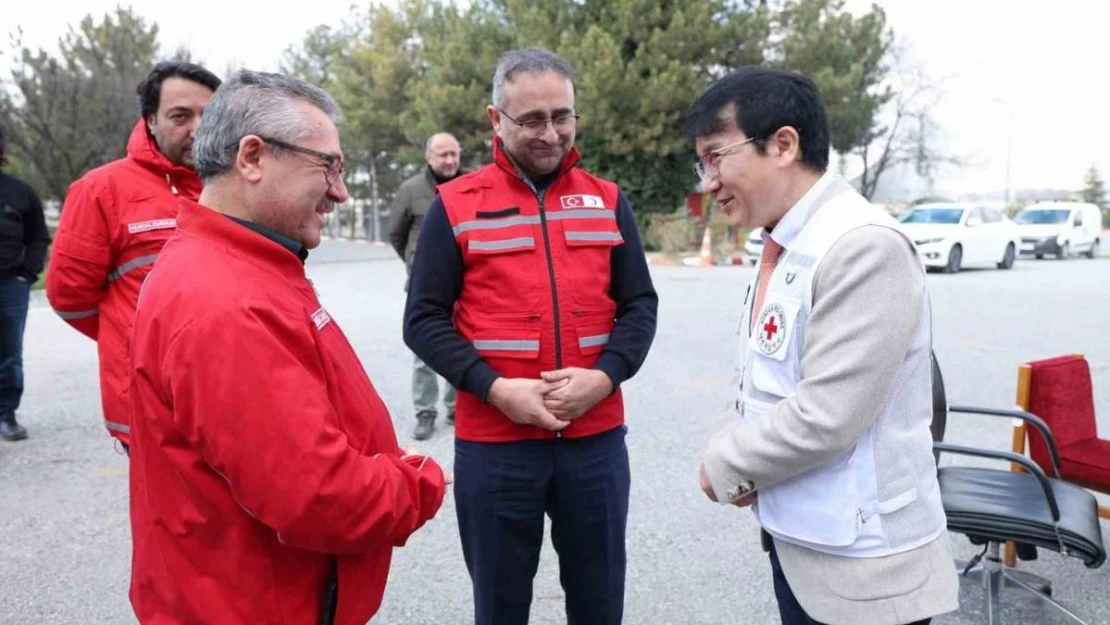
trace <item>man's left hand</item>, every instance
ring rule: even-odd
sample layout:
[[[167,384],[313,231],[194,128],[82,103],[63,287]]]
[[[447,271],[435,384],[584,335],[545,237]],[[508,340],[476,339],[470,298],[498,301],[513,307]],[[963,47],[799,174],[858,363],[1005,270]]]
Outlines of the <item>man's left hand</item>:
[[[610,394],[613,390],[612,382],[606,373],[600,370],[573,367],[541,373],[542,379],[549,383],[567,380],[566,384],[560,388],[545,395],[544,400],[545,407],[557,418],[569,421],[580,416]]]
[[[714,502],[719,501],[707,475],[704,465],[699,466],[699,477],[700,487],[709,499]],[[757,493],[753,492],[732,502],[732,505],[743,508],[751,506],[756,501]]]

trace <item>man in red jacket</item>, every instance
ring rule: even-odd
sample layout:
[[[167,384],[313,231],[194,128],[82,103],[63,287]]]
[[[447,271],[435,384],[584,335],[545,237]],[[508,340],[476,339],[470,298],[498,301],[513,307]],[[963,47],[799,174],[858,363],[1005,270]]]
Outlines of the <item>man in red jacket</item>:
[[[495,131],[493,163],[440,186],[438,197],[427,210],[417,245],[405,315],[404,338],[416,355],[458,388],[456,411],[455,499],[463,552],[473,584],[476,625],[526,625],[528,618],[547,514],[566,598],[567,622],[577,625],[617,625],[622,622],[625,574],[625,537],[630,485],[621,384],[633,376],[644,362],[655,334],[657,300],[630,203],[616,185],[578,168],[573,70],[566,61],[544,49],[527,49],[508,52],[497,65],[488,113]]]
[[[380,606],[392,552],[436,513],[444,497],[446,478],[434,460],[398,448],[390,416],[337,323],[321,305],[303,267],[308,251],[319,244],[324,215],[348,198],[333,98],[318,88],[291,77],[243,71],[226,82],[211,100],[195,142],[197,169],[206,184],[199,203],[180,201],[177,231],[164,248],[140,295],[131,347],[132,467],[130,474],[133,547],[131,602],[141,623],[151,625],[301,625],[321,622],[364,625]]]
[[[142,115],[131,134],[126,157],[90,171],[70,186],[53,246],[46,281],[47,297],[57,314],[80,332],[97,341],[100,364],[100,380],[105,424],[110,434],[128,446],[130,422],[126,373],[129,336],[139,289],[160,251],[174,231],[178,197],[196,200],[202,185],[193,168],[192,144],[202,114],[220,81],[215,75],[194,63],[168,62],[157,64],[137,88]]]

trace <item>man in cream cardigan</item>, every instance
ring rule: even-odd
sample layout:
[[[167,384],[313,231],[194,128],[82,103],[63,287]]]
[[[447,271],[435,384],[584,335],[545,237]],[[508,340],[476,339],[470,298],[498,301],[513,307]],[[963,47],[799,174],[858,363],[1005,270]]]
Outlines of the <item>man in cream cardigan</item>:
[[[813,82],[801,75],[747,66],[717,81],[699,97],[687,115],[687,132],[697,141],[697,173],[735,227],[766,229],[756,280],[748,287],[739,325],[735,409],[724,427],[711,438],[699,475],[702,489],[712,501],[754,508],[763,530],[783,625],[918,625],[958,608],[958,587],[931,447],[931,318],[924,271],[912,243],[899,232],[893,219],[867,202],[840,177],[827,171],[830,134],[822,100]]]

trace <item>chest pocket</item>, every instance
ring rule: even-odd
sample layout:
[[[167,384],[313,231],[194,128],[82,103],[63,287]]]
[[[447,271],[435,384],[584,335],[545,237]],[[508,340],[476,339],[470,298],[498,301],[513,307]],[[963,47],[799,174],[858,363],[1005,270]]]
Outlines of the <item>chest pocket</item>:
[[[547,273],[539,264],[541,241],[536,240],[541,236],[539,215],[522,215],[518,206],[502,209],[495,208],[477,211],[474,219],[456,225],[454,230],[464,255],[467,273],[464,288],[480,297],[482,310],[506,312],[527,312],[536,310],[540,304],[541,278],[546,282]]]
[[[561,238],[565,246],[569,262],[558,270],[568,273],[571,297],[579,311],[593,311],[602,309],[610,303],[609,293],[611,282],[611,257],[612,249],[623,244],[624,240],[617,223],[615,210],[607,208],[572,208],[547,213],[549,225],[559,224],[562,230]]]
[[[799,326],[803,322],[801,302],[783,298],[776,298],[768,293],[762,307],[758,312],[753,311],[753,323],[746,347],[751,355],[752,381],[756,389],[775,396],[785,398],[794,394],[800,372],[800,355]]]

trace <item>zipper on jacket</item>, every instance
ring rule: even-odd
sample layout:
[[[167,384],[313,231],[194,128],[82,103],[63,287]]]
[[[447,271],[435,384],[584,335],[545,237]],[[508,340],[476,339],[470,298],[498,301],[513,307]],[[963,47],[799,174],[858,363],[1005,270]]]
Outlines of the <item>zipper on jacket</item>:
[[[544,200],[547,191],[559,176],[553,178],[542,192],[537,189],[531,180],[523,176],[519,176],[536,196],[541,220],[541,227],[548,270],[551,291],[554,326],[556,369],[562,369],[562,352],[560,310],[555,272],[547,224]],[[556,438],[562,438],[563,434],[561,430],[556,432]]]

